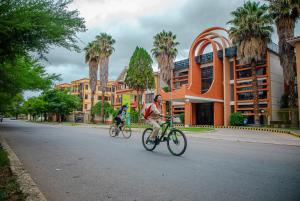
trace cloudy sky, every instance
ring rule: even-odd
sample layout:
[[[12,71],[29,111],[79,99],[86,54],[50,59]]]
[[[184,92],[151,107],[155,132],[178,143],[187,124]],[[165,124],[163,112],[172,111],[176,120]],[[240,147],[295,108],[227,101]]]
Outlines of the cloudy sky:
[[[149,53],[152,47],[153,36],[162,30],[171,31],[177,35],[177,38],[180,43],[178,56],[176,60],[187,58],[190,46],[196,36],[206,28],[213,26],[218,26],[227,27],[226,23],[230,18],[230,12],[243,4],[244,0],[148,0],[76,0],[70,5],[70,9],[79,9],[81,16],[85,18],[86,24],[88,30],[84,33],[77,34],[80,40],[79,44],[83,49],[89,41],[94,40],[95,36],[101,32],[105,32],[113,36],[116,41],[115,46],[115,51],[110,58],[109,69],[109,79],[115,79],[125,66],[128,65],[130,57],[136,46],[144,47]],[[84,63],[84,52],[78,53],[69,51],[62,48],[56,48],[54,47],[47,57],[49,61],[45,64],[48,72],[61,74],[62,82],[68,82],[88,76],[88,65]],[[300,26],[298,22],[296,29],[296,35],[300,35]],[[273,33],[273,40],[277,43],[277,36]]]

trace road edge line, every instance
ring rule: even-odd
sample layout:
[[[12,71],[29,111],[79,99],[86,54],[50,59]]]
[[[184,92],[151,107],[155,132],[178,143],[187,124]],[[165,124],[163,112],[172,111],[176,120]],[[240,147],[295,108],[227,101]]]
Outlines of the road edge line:
[[[12,172],[16,177],[17,175],[17,180],[20,186],[22,192],[27,196],[26,200],[29,201],[47,201],[47,200],[36,184],[33,180],[30,175],[25,169],[22,163],[6,141],[3,136],[0,136],[0,142],[4,149],[8,154],[8,156],[10,163],[10,168]]]

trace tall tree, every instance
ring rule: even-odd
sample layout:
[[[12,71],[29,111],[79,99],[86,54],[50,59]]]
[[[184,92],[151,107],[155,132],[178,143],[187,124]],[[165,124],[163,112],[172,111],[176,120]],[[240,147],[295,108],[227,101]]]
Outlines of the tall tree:
[[[59,46],[70,49],[80,50],[76,43],[77,43],[76,33],[79,32],[85,31],[84,19],[79,17],[79,11],[70,9],[69,6],[72,0],[61,0],[57,1],[49,0],[0,0],[0,63],[8,58],[14,58],[18,55],[23,55],[29,52],[36,52],[41,55],[47,52],[52,45]]]
[[[171,31],[167,32],[163,30],[163,31],[159,33],[154,36],[153,47],[151,51],[153,55],[157,61],[158,65],[158,67],[160,70],[160,74],[161,78],[164,82],[168,84],[169,88],[171,88],[171,75],[174,64],[174,61],[176,57],[178,52],[177,47],[180,43],[176,41],[176,35],[171,32]]]
[[[98,59],[99,57],[100,73],[100,84],[102,95],[102,105],[104,105],[105,98],[105,94],[108,80],[109,57],[110,57],[114,50],[113,44],[114,45],[115,44],[115,40],[111,36],[106,33],[100,33],[100,35],[97,35],[96,38],[96,42],[99,54]],[[104,107],[102,107],[101,114],[103,122],[104,122]]]
[[[277,33],[279,38],[279,54],[281,66],[283,67],[284,80],[287,87],[288,85],[289,103],[290,108],[294,110],[296,107],[295,80],[296,82],[296,60],[294,48],[286,41],[294,37],[294,31],[296,22],[300,16],[300,0],[267,0],[269,3],[269,11],[275,21],[277,29]],[[292,115],[292,123],[297,125],[296,115]]]
[[[229,31],[229,35],[235,45],[237,45],[238,50],[237,53],[240,60],[241,64],[246,64],[250,63],[252,70],[252,80],[254,111],[254,116],[255,124],[259,124],[259,106],[258,85],[256,71],[257,62],[266,59],[267,45],[271,38],[271,34],[273,30],[271,25],[272,21],[271,17],[268,13],[268,6],[264,4],[261,5],[259,2],[246,1],[243,6],[237,8],[235,11],[231,12],[232,19],[228,22],[231,26]]]
[[[79,11],[70,9],[69,5],[73,0],[61,0],[57,1],[49,0],[1,0],[0,3],[0,89],[0,110],[8,106],[16,94],[22,93],[25,90],[35,90],[48,88],[52,84],[53,78],[57,78],[57,76],[47,74],[42,66],[33,57],[33,52],[43,57],[48,51],[51,46],[58,46],[78,51],[76,32],[86,31],[83,18],[79,18]]]
[[[89,80],[91,92],[91,108],[95,105],[94,104],[94,99],[96,90],[97,82],[98,64],[98,53],[95,41],[91,42],[90,42],[84,50],[85,50],[85,62],[89,64]],[[94,121],[94,116],[92,113],[92,109],[91,109],[90,114],[91,114],[92,122]]]
[[[140,115],[141,106],[140,102],[140,98],[143,93],[147,88],[151,89],[154,88],[154,84],[155,84],[152,66],[153,61],[152,61],[151,57],[145,49],[137,46],[133,54],[130,59],[129,66],[126,76],[125,80],[125,84],[129,86],[131,88],[137,91],[138,96],[137,100],[138,112]]]
[[[58,121],[61,122],[62,120],[62,116],[68,115],[80,106],[80,100],[78,96],[72,95],[65,91],[57,89],[53,89],[48,91],[47,91],[42,95],[43,99],[46,103],[47,112],[50,114],[54,114],[58,117]]]

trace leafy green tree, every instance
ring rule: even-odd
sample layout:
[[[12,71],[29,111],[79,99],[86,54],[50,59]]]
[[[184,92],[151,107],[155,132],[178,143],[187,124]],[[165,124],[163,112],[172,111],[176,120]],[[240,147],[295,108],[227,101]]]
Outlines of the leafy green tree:
[[[31,116],[30,118],[30,120],[32,116],[34,121],[35,121],[37,116],[41,116],[47,111],[46,108],[46,103],[43,99],[43,96],[39,96],[37,97],[32,97],[27,100],[24,104],[23,107],[23,111]]]
[[[24,55],[30,52],[36,52],[42,56],[43,53],[47,53],[48,49],[53,45],[75,50],[79,51],[79,47],[76,45],[77,41],[76,33],[79,32],[85,31],[84,19],[79,17],[79,12],[76,10],[72,10],[68,7],[73,0],[61,0],[57,1],[49,0],[0,0],[0,61],[4,61],[8,58],[14,58],[18,55]]]
[[[46,103],[47,112],[51,114],[56,114],[57,118],[58,116],[58,121],[61,122],[63,116],[68,115],[80,106],[80,100],[78,96],[76,96],[69,94],[65,91],[57,89],[53,89],[48,91],[47,91],[43,94],[43,98]]]
[[[21,94],[25,90],[45,90],[50,88],[54,80],[58,80],[60,76],[53,74],[47,74],[43,66],[39,64],[36,60],[34,60],[26,56],[21,57],[17,57],[16,60],[12,61],[9,60],[5,61],[3,65],[0,64],[0,107],[2,111],[9,107],[10,103],[14,101],[14,99],[17,94]]]
[[[104,102],[104,117],[105,119],[109,118],[110,114],[114,113],[113,112],[113,109],[109,102],[105,101],[107,102]],[[93,115],[100,115],[102,110],[102,102],[100,101],[98,102],[93,106],[91,110]]]
[[[233,42],[238,48],[237,54],[239,59],[240,57],[241,64],[251,64],[252,78],[253,97],[254,113],[255,124],[259,124],[259,105],[258,86],[256,70],[256,65],[258,61],[262,61],[265,57],[267,52],[267,45],[271,38],[271,34],[273,30],[272,25],[272,19],[268,12],[268,6],[264,4],[261,5],[259,2],[254,2],[248,1],[231,13],[233,19],[228,22],[231,26],[229,31],[229,35]]]
[[[155,87],[155,83],[152,66],[153,61],[152,61],[151,57],[145,49],[137,46],[133,54],[130,59],[129,66],[126,76],[125,80],[125,84],[129,86],[129,88],[131,88],[137,91],[138,96],[137,97],[138,113],[140,113],[141,105],[142,105],[140,102],[140,98],[143,93],[147,88],[152,89]]]
[[[20,113],[21,114],[23,113],[23,109],[22,104],[23,106],[24,99],[22,95],[23,94],[18,94],[11,100],[10,105],[8,105],[6,109],[7,109],[6,114],[7,112],[10,116],[14,116],[17,120]]]
[[[70,9],[69,5],[73,0],[61,0],[57,1],[49,0],[1,0],[0,3],[0,89],[0,110],[5,110],[10,104],[15,96],[21,93],[25,90],[36,90],[49,88],[54,78],[58,76],[47,74],[42,66],[34,59],[32,55],[38,55],[42,58],[47,53],[50,47],[57,46],[63,47],[69,49],[78,51],[76,32],[86,31],[83,18],[79,18],[79,11]]]

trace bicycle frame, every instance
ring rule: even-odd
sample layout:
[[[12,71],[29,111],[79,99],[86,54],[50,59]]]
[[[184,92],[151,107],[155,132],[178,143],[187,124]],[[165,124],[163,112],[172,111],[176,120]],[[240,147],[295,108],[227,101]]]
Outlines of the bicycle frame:
[[[167,134],[167,131],[170,127],[171,129],[169,133],[172,131],[173,127],[170,121],[166,121],[165,123],[161,124],[162,130],[162,132],[161,137],[160,137],[158,142],[157,145],[161,142],[163,142],[163,140],[162,140],[165,135]],[[164,130],[163,125],[167,125],[166,126]]]

